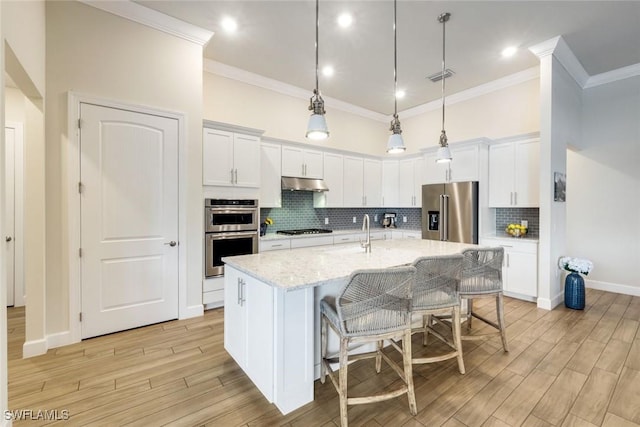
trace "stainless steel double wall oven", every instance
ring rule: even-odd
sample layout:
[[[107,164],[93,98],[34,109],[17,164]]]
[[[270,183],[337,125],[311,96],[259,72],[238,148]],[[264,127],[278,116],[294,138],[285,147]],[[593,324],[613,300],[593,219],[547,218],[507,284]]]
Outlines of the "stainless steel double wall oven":
[[[224,272],[224,264],[221,260],[222,257],[258,253],[258,235],[259,215],[258,200],[248,199],[205,199],[204,216],[205,224],[205,277],[223,276]]]

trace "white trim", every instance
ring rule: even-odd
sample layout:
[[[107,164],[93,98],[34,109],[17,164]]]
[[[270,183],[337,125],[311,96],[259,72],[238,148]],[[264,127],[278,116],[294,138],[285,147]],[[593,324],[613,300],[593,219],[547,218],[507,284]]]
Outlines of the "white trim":
[[[308,100],[312,95],[312,91],[303,89],[274,79],[269,78],[244,70],[206,58],[204,60],[204,71],[213,74],[269,90],[296,98]],[[390,120],[390,116],[372,111],[337,99],[323,96],[325,102],[325,106],[353,114],[376,121],[385,123]]]
[[[589,77],[584,87],[582,88],[589,88],[633,77],[640,76],[640,63],[636,64],[599,74]]]
[[[540,132],[538,131],[522,134],[505,137],[495,139],[490,141],[490,144],[498,144],[511,142],[531,140],[532,139],[540,139]]]
[[[14,279],[15,283],[14,292],[14,307],[25,306],[24,267],[24,127],[23,123],[17,122],[5,122],[5,128],[14,128],[16,137],[14,148],[15,167],[14,172],[15,176],[14,181],[15,190],[14,197],[14,244]]]
[[[262,137],[265,131],[260,129],[251,128],[227,123],[219,122],[211,120],[203,119],[203,127],[206,128],[226,131],[245,134],[258,137]]]
[[[71,344],[73,343],[70,331],[65,331],[63,332],[55,333],[50,335],[46,335],[47,349],[55,348]]]
[[[536,55],[540,59],[550,55],[554,56],[578,84],[583,89],[589,78],[588,74],[584,69],[582,65],[571,50],[564,40],[562,36],[558,36],[530,47],[529,50]]]
[[[187,306],[183,311],[182,309],[179,315],[179,319],[184,319],[202,316],[204,315],[204,305],[202,304],[197,304],[199,305]]]
[[[174,36],[184,39],[202,46],[208,43],[211,38],[214,34],[213,32],[178,19],[130,1],[111,1],[89,0],[79,0],[80,2],[93,7],[155,29]]]
[[[610,292],[621,294],[636,296],[640,296],[640,287],[614,283],[600,281],[590,280],[585,280],[585,287]]]
[[[81,327],[79,316],[81,309],[81,267],[78,251],[80,244],[80,196],[77,190],[80,177],[80,160],[78,123],[81,103],[86,103],[175,119],[178,123],[178,149],[179,163],[178,178],[179,182],[178,193],[178,240],[180,244],[178,250],[178,313],[180,319],[189,317],[193,317],[194,309],[187,306],[187,255],[186,250],[188,239],[186,217],[187,219],[187,161],[187,144],[186,115],[182,113],[164,110],[153,107],[126,103],[68,91],[68,115],[67,132],[68,138],[62,148],[62,158],[67,158],[67,169],[66,190],[68,195],[67,202],[67,214],[66,233],[68,237],[69,277],[69,343],[81,342]]]
[[[40,339],[38,340],[26,341],[23,345],[23,358],[27,358],[36,356],[44,354],[47,352],[47,339]]]
[[[484,137],[474,138],[465,140],[449,142],[448,144],[451,149],[455,149],[468,146],[478,145],[482,145],[487,146],[491,144],[492,140],[488,138]],[[424,154],[436,152],[439,148],[439,146],[431,146],[424,148],[420,148],[419,151]]]
[[[551,299],[543,298],[537,298],[537,307],[547,310],[553,310],[557,306],[564,302],[564,293],[562,292]]]
[[[451,95],[447,96],[445,101],[445,105],[452,105],[478,97],[509,87],[516,85],[535,79],[539,78],[540,74],[539,66],[536,66],[498,79]],[[435,100],[400,112],[399,114],[404,119],[417,116],[428,112],[440,109],[443,106],[441,100]]]

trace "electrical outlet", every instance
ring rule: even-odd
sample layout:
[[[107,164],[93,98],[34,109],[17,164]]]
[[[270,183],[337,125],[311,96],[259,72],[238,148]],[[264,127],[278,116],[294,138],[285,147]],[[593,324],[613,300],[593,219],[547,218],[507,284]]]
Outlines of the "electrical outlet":
[[[356,223],[357,221],[355,215],[353,218],[353,223]]]
[[[374,221],[377,222],[378,220],[378,215],[374,215]]]
[[[407,221],[407,217],[405,216],[403,216],[403,223],[406,223]]]
[[[324,224],[327,225],[329,224],[329,218],[325,218],[324,220]]]

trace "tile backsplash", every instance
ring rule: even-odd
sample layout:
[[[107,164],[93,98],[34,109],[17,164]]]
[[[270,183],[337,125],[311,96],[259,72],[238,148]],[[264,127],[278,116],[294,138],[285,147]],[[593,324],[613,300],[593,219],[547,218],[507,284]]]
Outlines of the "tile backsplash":
[[[269,227],[268,232],[274,232],[280,230],[308,228],[325,228],[337,230],[360,228],[365,214],[370,216],[371,228],[382,228],[381,222],[385,212],[395,212],[397,216],[397,229],[421,229],[421,208],[313,208],[313,193],[296,191],[282,191],[282,208],[260,208],[260,219],[261,223],[269,216],[275,223]],[[329,218],[329,223],[325,226],[325,218]],[[403,217],[407,217],[407,223],[403,222]],[[356,222],[352,222],[355,216]],[[376,214],[378,219],[375,221]]]
[[[522,220],[528,220],[528,235],[532,237],[539,237],[539,208],[496,208],[496,230],[499,232],[504,230],[510,222],[519,224]]]

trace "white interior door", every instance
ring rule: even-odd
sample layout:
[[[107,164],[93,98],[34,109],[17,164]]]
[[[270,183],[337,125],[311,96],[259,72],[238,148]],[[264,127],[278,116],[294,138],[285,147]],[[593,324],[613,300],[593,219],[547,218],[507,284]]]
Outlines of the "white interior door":
[[[5,261],[7,292],[7,306],[13,306],[15,302],[15,232],[15,151],[16,129],[11,127],[5,127],[5,234],[4,239],[6,247],[6,257]]]
[[[80,133],[81,218],[81,262],[82,338],[86,338],[177,318],[178,308],[178,121],[174,119],[90,104],[80,103],[81,128]]]

